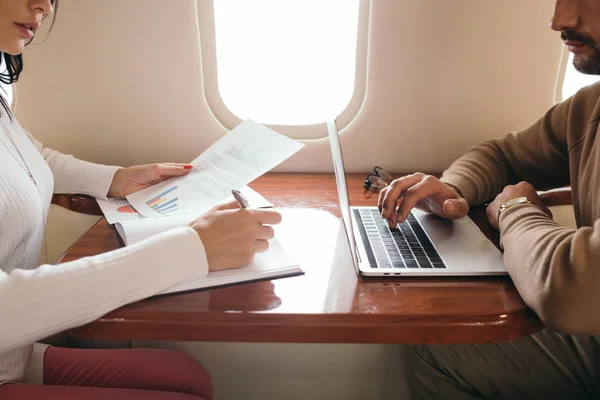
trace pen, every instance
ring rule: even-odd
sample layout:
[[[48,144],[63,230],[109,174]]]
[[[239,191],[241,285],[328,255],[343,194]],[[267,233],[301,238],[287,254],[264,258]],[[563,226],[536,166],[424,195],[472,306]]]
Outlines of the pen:
[[[244,196],[239,190],[233,189],[232,192],[232,194],[236,200],[239,204],[241,208],[249,208],[249,204],[247,200]]]

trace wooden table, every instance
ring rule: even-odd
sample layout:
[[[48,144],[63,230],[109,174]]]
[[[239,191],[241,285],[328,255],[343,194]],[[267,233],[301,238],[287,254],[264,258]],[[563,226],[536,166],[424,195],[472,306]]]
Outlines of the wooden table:
[[[298,241],[311,245],[299,254],[306,275],[149,299],[120,308],[92,323],[72,331],[74,335],[92,338],[154,340],[321,343],[468,343],[509,341],[531,334],[542,328],[542,324],[533,312],[525,305],[508,277],[482,278],[358,278],[350,261],[332,261],[340,215],[334,174],[267,174],[249,185],[279,207],[285,208],[300,226],[304,220],[324,222],[311,233],[299,233]],[[116,234],[103,218],[63,255],[63,262],[116,249],[119,245]],[[347,178],[352,205],[375,205],[377,197],[366,195],[362,186],[364,174],[349,174]],[[471,216],[489,238],[497,243],[498,235],[489,228],[483,209],[472,210]]]

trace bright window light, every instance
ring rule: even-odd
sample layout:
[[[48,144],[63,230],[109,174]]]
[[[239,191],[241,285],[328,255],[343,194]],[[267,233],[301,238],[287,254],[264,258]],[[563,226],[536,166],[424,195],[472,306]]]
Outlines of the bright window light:
[[[573,63],[573,56],[572,52],[569,56],[568,65],[567,64],[563,85],[563,91],[562,96],[563,100],[567,99],[573,95],[582,88],[589,85],[596,83],[600,80],[600,76],[596,75],[589,75],[583,74],[579,72],[574,68]]]
[[[218,86],[221,97],[226,106],[240,119],[250,118],[259,123],[285,125],[305,125],[322,122],[338,115],[346,108],[354,92],[359,0],[214,0]]]

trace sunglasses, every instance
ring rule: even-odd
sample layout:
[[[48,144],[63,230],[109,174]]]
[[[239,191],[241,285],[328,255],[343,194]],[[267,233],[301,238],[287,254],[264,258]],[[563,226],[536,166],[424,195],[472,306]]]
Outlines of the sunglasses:
[[[382,189],[386,187],[391,183],[393,179],[392,175],[387,172],[382,168],[377,165],[372,172],[368,174],[365,180],[363,185],[366,190],[373,191],[377,191]]]

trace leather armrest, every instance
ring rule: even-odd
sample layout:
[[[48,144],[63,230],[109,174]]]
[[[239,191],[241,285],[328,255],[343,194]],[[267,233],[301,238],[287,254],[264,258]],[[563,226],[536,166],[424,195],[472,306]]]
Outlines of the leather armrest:
[[[564,205],[573,205],[571,187],[555,189],[545,192],[541,193],[540,196],[545,205],[548,207]]]
[[[89,196],[76,194],[77,195],[69,194],[54,194],[52,200],[52,204],[58,205],[73,211],[85,214],[92,215],[97,215],[99,216],[103,215],[95,199]]]

